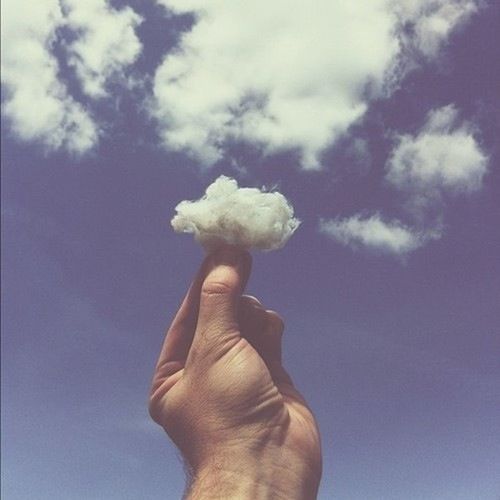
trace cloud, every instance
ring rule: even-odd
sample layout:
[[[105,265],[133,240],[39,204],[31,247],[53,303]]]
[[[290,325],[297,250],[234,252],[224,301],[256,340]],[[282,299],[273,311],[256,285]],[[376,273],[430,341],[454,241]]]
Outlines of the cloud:
[[[6,97],[3,107],[3,112],[8,119],[14,132],[23,140],[42,142],[49,150],[65,149],[78,155],[89,150],[97,143],[99,131],[89,113],[69,95],[66,86],[58,80],[58,64],[51,52],[55,41],[57,28],[64,22],[58,0],[45,0],[34,2],[27,0],[4,0],[2,4],[2,82],[6,89]]]
[[[319,0],[312,9],[305,1],[291,0],[240,2],[189,0],[155,0],[175,14],[194,13],[194,27],[182,36],[177,49],[169,52],[156,72],[151,110],[158,121],[163,144],[170,149],[187,151],[202,163],[210,165],[223,158],[230,142],[248,142],[260,148],[264,154],[293,150],[299,153],[303,168],[320,168],[322,152],[364,115],[371,99],[387,91],[387,83],[401,80],[401,67],[416,55],[434,57],[456,27],[462,25],[477,9],[477,0],[458,0],[452,3],[441,0],[372,0],[365,2]],[[27,0],[2,0],[2,82],[6,87],[4,111],[16,133],[23,139],[42,142],[49,150],[65,149],[78,154],[92,149],[98,141],[101,129],[91,111],[93,99],[110,98],[110,81],[128,82],[126,69],[136,62],[143,48],[135,30],[143,19],[129,7],[115,8],[107,0],[39,0],[35,5]],[[83,105],[71,94],[54,53],[57,45],[59,56],[72,68],[84,94],[91,99]]]
[[[481,188],[483,178],[487,171],[488,158],[482,150],[474,136],[474,128],[470,122],[459,120],[459,112],[453,104],[430,111],[425,123],[416,135],[403,135],[398,137],[397,144],[391,153],[387,166],[386,178],[391,185],[409,195],[409,205],[418,211],[424,210],[440,199],[444,193],[454,194],[471,192]]]
[[[409,134],[397,136],[395,146],[390,154],[386,167],[386,179],[391,186],[405,195],[405,204],[413,223],[411,227],[396,221],[385,222],[378,213],[369,217],[358,215],[342,219],[324,220],[320,222],[320,231],[338,242],[352,246],[364,246],[397,254],[403,254],[413,251],[432,240],[442,237],[443,206],[445,195],[455,195],[472,192],[480,189],[484,176],[487,172],[488,158],[482,150],[474,136],[475,129],[471,123],[460,119],[458,110],[453,104],[429,111],[424,126],[414,135]]]
[[[429,58],[435,57],[452,32],[466,22],[479,8],[479,2],[475,0],[455,0],[451,2],[447,0],[396,0],[392,3],[401,23],[405,28],[401,33],[402,43],[407,51],[416,51],[422,56]]]
[[[396,220],[390,221],[384,221],[380,215],[377,213],[370,216],[365,216],[357,214],[347,218],[338,218],[320,221],[320,232],[342,244],[350,246],[355,248],[363,246],[371,249],[394,254],[405,254],[417,249],[427,241],[431,235],[426,235],[413,230]]]
[[[182,201],[176,208],[177,213],[172,220],[173,229],[178,232],[193,233],[195,237],[205,248],[210,249],[224,243],[263,250],[273,250],[283,247],[301,223],[294,216],[294,212],[292,207],[284,196],[276,191],[268,192],[254,188],[239,188],[235,180],[221,175],[217,180],[208,187],[205,194],[199,201]]]
[[[112,9],[104,0],[63,0],[63,4],[66,15],[66,25],[73,33],[78,33],[78,37],[67,47],[69,64],[74,67],[83,89],[86,94],[94,98],[100,98],[108,96],[106,85],[110,79],[123,76],[123,69],[136,61],[142,49],[141,43],[135,32],[136,27],[142,22],[142,18],[129,7],[118,10]]]
[[[15,134],[23,140],[41,142],[49,151],[63,149],[76,154],[82,154],[92,149],[99,140],[100,128],[89,110],[71,96],[67,85],[61,79],[61,68],[54,54],[55,47],[61,40],[61,29],[68,29],[71,35],[61,56],[67,56],[67,62],[73,67],[85,93],[94,98],[107,96],[105,84],[120,72],[123,67],[134,62],[140,51],[140,44],[133,30],[141,19],[129,7],[119,11],[109,7],[105,0],[89,0],[78,2],[74,0],[41,0],[34,2],[27,0],[2,0],[2,83],[6,89],[3,113],[8,119]]]
[[[266,154],[292,149],[300,153],[302,166],[307,169],[320,168],[322,151],[365,114],[370,99],[387,91],[386,83],[398,81],[406,58],[435,56],[439,48],[455,27],[470,17],[476,4],[474,0],[461,0],[450,7],[445,1],[425,0],[350,2],[343,0],[317,0],[313,6],[303,1],[277,0],[271,3],[264,0],[243,1],[156,0],[176,14],[195,13],[194,27],[183,36],[177,50],[167,55],[155,74],[153,114],[158,121],[163,142],[167,148],[186,151],[206,165],[211,165],[224,157],[226,145],[235,140],[257,145]]]

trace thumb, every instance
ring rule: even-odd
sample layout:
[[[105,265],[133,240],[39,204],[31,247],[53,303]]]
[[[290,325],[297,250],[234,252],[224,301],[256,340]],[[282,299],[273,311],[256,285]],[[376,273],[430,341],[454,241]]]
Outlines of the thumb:
[[[238,315],[240,298],[248,280],[251,268],[251,257],[248,252],[240,248],[232,246],[224,246],[215,251],[212,257],[212,265],[205,278],[201,288],[200,304],[197,325],[193,343],[197,343],[201,340],[206,340],[218,342],[226,337],[233,335],[239,331]]]

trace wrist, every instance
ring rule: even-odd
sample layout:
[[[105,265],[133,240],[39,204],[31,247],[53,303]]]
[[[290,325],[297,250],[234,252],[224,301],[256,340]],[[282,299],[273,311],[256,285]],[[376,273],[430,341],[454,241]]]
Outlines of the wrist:
[[[226,455],[219,459],[214,456],[207,464],[192,472],[192,480],[186,499],[191,500],[258,500],[312,500],[316,498],[321,474],[320,467],[313,467],[287,456],[278,449],[274,454],[259,455],[258,453],[238,457]]]

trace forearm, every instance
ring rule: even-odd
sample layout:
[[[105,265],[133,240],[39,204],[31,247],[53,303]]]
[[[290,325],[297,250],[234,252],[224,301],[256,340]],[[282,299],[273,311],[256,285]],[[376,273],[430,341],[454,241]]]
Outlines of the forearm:
[[[316,498],[320,477],[320,471],[308,469],[304,464],[288,462],[277,464],[275,460],[251,458],[246,457],[221,464],[214,463],[193,474],[190,486],[186,494],[185,500],[308,500],[312,500]]]

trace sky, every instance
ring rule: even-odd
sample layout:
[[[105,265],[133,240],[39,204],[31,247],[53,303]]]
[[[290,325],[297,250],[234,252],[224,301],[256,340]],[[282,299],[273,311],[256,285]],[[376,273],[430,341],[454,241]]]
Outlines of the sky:
[[[198,198],[220,174],[236,178],[241,186],[276,188],[289,199],[302,223],[283,250],[256,253],[248,291],[285,318],[284,363],[317,417],[323,441],[324,471],[318,498],[326,500],[498,500],[500,496],[500,195],[500,64],[498,59],[500,4],[494,0],[432,0],[306,1],[99,0],[2,0],[2,499],[180,499],[185,483],[182,461],[162,430],[150,421],[147,411],[148,388],[165,331],[204,255],[191,236],[175,234],[169,224],[179,200]]]

